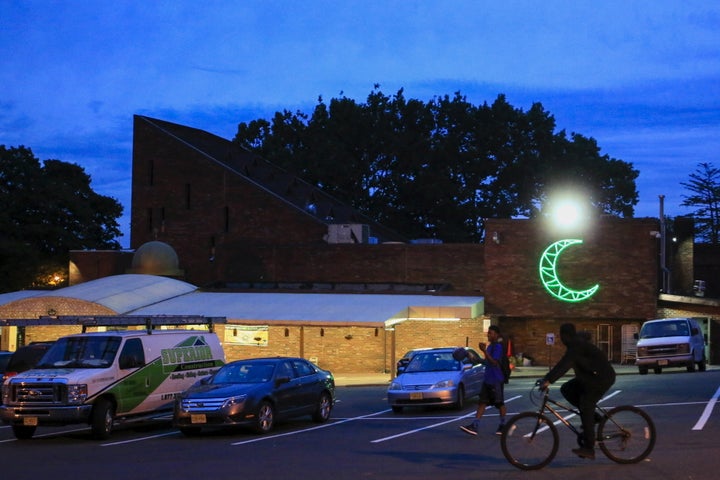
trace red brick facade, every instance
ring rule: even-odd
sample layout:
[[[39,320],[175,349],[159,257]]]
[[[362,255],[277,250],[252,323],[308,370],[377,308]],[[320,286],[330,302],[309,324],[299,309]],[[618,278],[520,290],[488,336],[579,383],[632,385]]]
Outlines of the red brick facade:
[[[406,322],[390,332],[374,326],[269,326],[269,348],[226,345],[229,359],[268,354],[300,355],[317,359],[319,364],[337,371],[373,371],[392,370],[391,360],[418,346],[472,344],[485,339],[483,320],[499,324],[516,351],[531,355],[539,365],[557,360],[562,347],[545,345],[548,332],[557,335],[560,323],[573,320],[581,330],[588,330],[614,361],[621,361],[621,327],[657,317],[659,241],[650,233],[659,230],[658,219],[622,219],[606,217],[595,219],[591,230],[569,233],[548,230],[541,221],[487,219],[486,228],[489,240],[484,244],[418,244],[402,243],[328,244],[323,237],[328,233],[328,225],[262,184],[257,175],[251,175],[252,158],[223,139],[200,131],[136,116],[134,130],[131,248],[136,249],[152,239],[166,242],[176,250],[186,281],[202,287],[227,285],[242,289],[257,284],[279,288],[332,290],[337,283],[370,291],[377,289],[392,293],[393,285],[440,286],[439,295],[477,295],[485,298],[485,316],[453,323],[433,322]],[[599,283],[598,293],[585,302],[567,303],[550,296],[539,279],[539,259],[546,247],[561,238],[580,238],[583,242],[564,251],[558,270],[564,284],[580,289]],[[674,265],[683,289],[687,290],[693,276],[680,264]],[[692,241],[688,242],[677,258],[692,265]],[[92,259],[79,260],[80,270],[95,268]],[[89,279],[93,273],[80,271],[77,278]],[[287,180],[288,192],[293,188],[294,180]],[[278,173],[265,173],[267,182]]]

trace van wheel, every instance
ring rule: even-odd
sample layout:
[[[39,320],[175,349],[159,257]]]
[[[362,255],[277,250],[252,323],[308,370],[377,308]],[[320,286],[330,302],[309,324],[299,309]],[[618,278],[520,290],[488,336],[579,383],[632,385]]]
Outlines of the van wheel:
[[[269,432],[273,428],[274,424],[274,411],[273,407],[269,401],[263,401],[260,405],[257,413],[255,425],[255,430],[257,433],[264,434]]]
[[[686,370],[687,368],[687,372],[695,372],[696,369],[694,360],[687,364]]]
[[[703,357],[699,363],[698,361],[697,367],[698,365],[698,370],[701,372],[705,372],[706,370],[706,360],[704,354]]]
[[[14,434],[16,438],[20,440],[24,440],[31,439],[37,427],[33,426],[13,425],[12,428]]]
[[[654,367],[653,370],[655,374],[661,374],[662,372],[662,368],[660,367]]]
[[[92,436],[96,439],[107,439],[112,432],[114,417],[114,408],[113,404],[110,400],[103,398],[96,401],[91,415],[91,426]]]
[[[201,432],[201,428],[199,427],[180,427],[179,429],[181,433],[185,435],[186,436],[191,437],[198,436]]]
[[[402,413],[403,409],[403,407],[402,406],[398,406],[392,405],[394,406],[391,406],[393,413],[400,414],[398,413]]]
[[[327,392],[323,392],[321,395],[317,405],[316,411],[313,415],[313,421],[320,423],[326,422],[329,418],[331,413],[332,407],[332,401],[331,397]]]
[[[642,375],[646,375],[648,372],[648,368],[646,367],[638,367],[639,374]]]

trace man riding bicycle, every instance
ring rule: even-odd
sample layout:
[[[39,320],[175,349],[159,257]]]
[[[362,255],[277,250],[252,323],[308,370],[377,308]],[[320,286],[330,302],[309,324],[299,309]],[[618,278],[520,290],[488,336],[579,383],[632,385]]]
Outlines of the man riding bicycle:
[[[566,323],[560,326],[560,339],[566,347],[566,352],[556,365],[541,380],[541,390],[547,389],[549,385],[563,376],[570,368],[574,369],[575,377],[562,385],[561,392],[568,402],[577,407],[580,411],[583,430],[583,445],[571,451],[582,458],[594,459],[595,431],[596,416],[595,411],[597,403],[614,383],[615,379],[615,372],[605,353],[591,343],[583,336],[577,334],[574,324]]]

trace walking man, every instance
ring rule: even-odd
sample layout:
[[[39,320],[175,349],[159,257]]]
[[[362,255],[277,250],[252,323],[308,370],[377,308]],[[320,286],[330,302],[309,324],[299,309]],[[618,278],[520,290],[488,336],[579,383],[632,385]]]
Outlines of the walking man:
[[[477,435],[479,423],[488,405],[494,406],[499,410],[500,416],[500,423],[496,431],[497,436],[501,434],[504,427],[506,414],[506,407],[504,401],[504,384],[505,378],[500,365],[500,360],[505,350],[499,341],[500,337],[500,331],[499,327],[495,325],[491,325],[488,330],[487,335],[489,346],[482,342],[479,343],[478,347],[485,357],[484,362],[486,366],[484,379],[479,396],[478,404],[474,421],[470,424],[459,428],[470,435]]]

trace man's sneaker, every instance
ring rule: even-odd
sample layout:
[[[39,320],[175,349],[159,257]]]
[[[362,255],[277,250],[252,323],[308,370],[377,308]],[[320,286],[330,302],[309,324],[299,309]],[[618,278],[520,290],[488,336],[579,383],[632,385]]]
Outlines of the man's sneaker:
[[[473,423],[468,425],[459,427],[461,430],[470,435],[476,436],[477,434],[477,430]]]
[[[576,449],[572,449],[572,452],[578,456],[582,458],[584,458],[594,460],[595,458],[595,454],[594,449],[588,448],[578,448]]]
[[[499,425],[495,433],[495,434],[499,436],[502,435],[504,429],[504,425]]]

